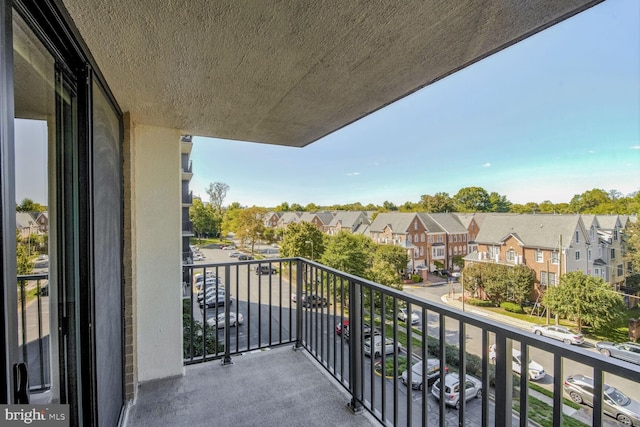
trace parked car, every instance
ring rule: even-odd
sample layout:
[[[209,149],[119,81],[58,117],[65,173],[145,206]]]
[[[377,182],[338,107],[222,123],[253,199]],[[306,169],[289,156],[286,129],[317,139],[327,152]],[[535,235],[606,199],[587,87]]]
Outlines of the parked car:
[[[349,319],[344,319],[343,321],[337,324],[335,330],[337,335],[342,335],[343,329],[344,328],[348,329],[349,323]]]
[[[460,403],[460,381],[457,373],[447,373],[444,378],[444,390],[445,404],[459,409]],[[482,396],[482,384],[480,380],[470,375],[465,375],[465,400],[476,398],[480,399]],[[438,378],[434,383],[431,390],[432,395],[438,400],[440,399],[440,392],[441,382]]]
[[[205,260],[205,259],[204,255],[197,253],[195,255],[194,253],[192,259],[195,263],[195,261],[201,261]]]
[[[221,247],[222,250],[235,250],[236,248],[236,246],[234,245],[226,245]]]
[[[626,342],[617,344],[610,342],[598,342],[596,345],[597,350],[605,356],[609,356],[637,364],[640,364],[640,344],[630,342]]]
[[[535,381],[543,379],[546,375],[543,367],[539,364],[533,360],[529,359],[528,369],[528,373],[529,379]],[[516,349],[512,349],[512,371],[520,375],[522,362],[521,356],[521,352]],[[495,362],[496,356],[496,345],[492,344],[489,348],[489,357],[492,362]]]
[[[207,308],[212,308],[218,306],[225,306],[225,298],[226,294],[223,292],[218,292],[216,293],[207,294],[207,297],[199,302],[201,309],[206,304]],[[233,303],[233,299],[230,294],[230,303]]]
[[[207,297],[211,294],[218,292],[217,293],[225,294],[225,289],[224,284],[220,281],[210,283],[208,280],[205,289],[199,290],[196,297],[198,302],[201,302],[204,297],[206,291]]]
[[[413,324],[417,324],[420,322],[420,318],[416,312],[411,312],[411,314],[409,315],[406,308],[401,308],[398,312],[398,319],[406,323],[410,316],[410,322],[413,326]]]
[[[424,383],[422,375],[423,371],[423,361],[421,360],[413,365],[411,371],[411,385],[413,389],[423,390],[424,386]],[[426,370],[427,386],[431,385],[439,378],[440,372],[440,361],[437,359],[427,359]],[[405,370],[401,376],[402,381],[405,386],[408,385],[408,370]]]
[[[394,354],[397,350],[398,352],[401,350],[401,346],[399,343],[395,343],[392,339],[386,338],[383,346],[382,336],[378,335],[375,335],[364,340],[364,354],[369,357],[378,358],[383,354]]]
[[[229,257],[238,257],[242,255],[242,253],[240,252],[234,251],[229,253]]]
[[[367,339],[371,337],[372,336],[381,335],[381,330],[378,328],[371,328],[371,326],[367,323],[363,324],[363,339]],[[350,333],[350,326],[347,320],[346,326],[345,324],[342,329],[343,331],[343,337],[348,340]]]
[[[584,342],[584,338],[582,334],[563,326],[553,325],[533,325],[532,328],[532,332],[538,335],[546,336],[555,339],[560,340],[568,344],[572,344],[579,345]]]
[[[244,254],[242,254],[238,256],[238,260],[243,261],[249,260],[253,260],[254,258],[253,256]]]
[[[208,319],[207,322],[211,327],[218,329],[224,328],[226,320],[225,317],[225,313],[221,313],[216,316]],[[244,319],[242,313],[231,312],[229,313],[230,319],[229,326],[231,327],[243,324]]]
[[[268,274],[274,274],[278,273],[276,269],[268,265],[259,265],[254,268],[255,274],[259,275]]]
[[[635,426],[640,426],[640,402],[630,398],[620,391],[610,385],[604,384],[603,389],[604,397],[602,401],[602,409],[605,414],[616,419],[624,425]],[[593,406],[594,387],[594,383],[592,378],[582,375],[569,375],[564,383],[564,389],[575,403]]]
[[[309,308],[310,307],[325,306],[329,305],[327,298],[318,295],[314,293],[308,294],[302,294],[302,305]]]

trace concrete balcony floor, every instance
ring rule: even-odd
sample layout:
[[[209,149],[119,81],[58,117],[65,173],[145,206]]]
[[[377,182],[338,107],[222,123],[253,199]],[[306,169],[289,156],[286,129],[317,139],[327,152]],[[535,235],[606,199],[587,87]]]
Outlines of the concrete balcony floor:
[[[126,427],[189,426],[283,426],[287,425],[322,426],[376,426],[380,425],[367,411],[354,415],[347,406],[349,397],[345,390],[332,378],[303,350],[294,351],[292,345],[273,349],[248,353],[233,357],[233,365],[223,366],[220,360],[186,366],[184,376],[148,382],[139,386],[136,403],[129,408],[125,423]]]

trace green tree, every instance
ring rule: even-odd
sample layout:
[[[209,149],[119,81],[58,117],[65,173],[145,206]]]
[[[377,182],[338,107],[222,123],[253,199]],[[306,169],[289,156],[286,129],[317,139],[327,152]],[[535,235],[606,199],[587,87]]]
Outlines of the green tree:
[[[384,201],[383,204],[383,209],[386,211],[397,211],[398,209],[396,205],[389,201]]]
[[[444,192],[438,192],[432,196],[430,195],[422,195],[420,201],[421,207],[425,212],[434,213],[440,213],[451,212],[455,211],[455,205],[454,200],[450,197],[448,193]]]
[[[301,212],[305,211],[304,207],[301,205],[297,203],[293,203],[290,207],[290,211],[297,212]]]
[[[489,299],[495,303],[498,304],[506,300],[509,287],[509,278],[508,271],[509,267],[501,264],[485,264],[484,267],[482,286]]]
[[[623,316],[625,308],[622,297],[617,293],[602,279],[586,275],[580,271],[574,271],[562,276],[559,285],[548,288],[542,298],[543,305],[552,311],[564,317],[577,320],[577,329],[581,331],[585,323],[597,328],[609,323],[613,323],[617,321]]]
[[[365,273],[371,266],[374,242],[370,239],[362,235],[357,235],[347,232],[341,231],[335,236],[328,236],[325,250],[321,258],[321,263],[333,268],[361,277],[366,277]]]
[[[457,212],[488,212],[491,206],[491,203],[487,191],[480,187],[466,187],[459,190],[453,198]]]
[[[608,193],[600,189],[593,189],[574,196],[569,203],[571,210],[576,213],[586,213],[593,212],[600,204],[609,204],[611,200]]]
[[[484,276],[486,264],[484,263],[475,263],[466,265],[462,273],[462,284],[466,292],[468,292],[471,296],[476,297],[479,289],[483,287],[484,283]]]
[[[391,245],[384,245],[374,245],[373,248],[374,251],[372,260],[373,264],[378,263],[378,265],[387,264],[392,270],[397,277],[396,282],[400,282],[402,271],[406,270],[409,261],[409,257],[405,249],[399,246]]]
[[[244,244],[249,244],[253,254],[255,243],[261,239],[265,229],[264,219],[267,212],[265,208],[257,207],[254,206],[249,208],[244,209],[237,212],[236,223],[236,231],[235,236]]]
[[[228,206],[223,215],[222,225],[221,226],[222,230],[222,234],[226,236],[230,233],[236,233],[239,228],[238,223],[238,216],[240,212],[245,209],[237,202],[235,202]]]
[[[532,269],[525,265],[519,264],[508,269],[508,279],[507,300],[522,305],[522,303],[528,299],[533,289],[536,280],[535,273]]]
[[[230,188],[226,183],[218,182],[210,183],[206,190],[205,190],[209,197],[210,204],[212,205],[214,210],[218,215],[222,215],[222,206],[228,192]]]
[[[640,221],[636,220],[637,221],[628,221],[625,231],[626,248],[625,259],[626,263],[631,263],[632,270],[636,272],[640,272]]]
[[[22,212],[43,212],[47,210],[47,208],[35,202],[31,199],[25,197],[20,204],[16,206],[16,210]]]
[[[490,203],[489,212],[509,212],[511,204],[506,198],[506,196],[500,195],[496,192],[491,192],[488,197],[489,197],[489,205]]]
[[[284,232],[284,237],[280,245],[280,255],[284,257],[301,257],[313,260],[317,260],[322,257],[325,249],[324,242],[324,236],[322,232],[312,224],[308,222],[303,222],[299,223],[293,223],[289,224]]]
[[[216,214],[210,204],[204,205],[200,199],[194,198],[193,203],[189,209],[189,214],[193,229],[194,234],[199,238],[202,238],[204,234],[217,234],[219,227],[219,222],[216,218]]]
[[[33,273],[34,265],[30,257],[27,245],[21,237],[18,231],[16,231],[16,249],[17,275],[27,275]]]
[[[275,211],[278,212],[286,212],[290,211],[290,207],[288,203],[286,202],[284,202],[274,208]]]

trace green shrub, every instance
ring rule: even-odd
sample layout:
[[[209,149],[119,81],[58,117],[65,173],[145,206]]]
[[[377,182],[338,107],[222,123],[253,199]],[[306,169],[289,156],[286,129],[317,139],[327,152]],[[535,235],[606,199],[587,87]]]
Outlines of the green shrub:
[[[525,312],[522,307],[518,304],[510,302],[504,302],[500,304],[500,307],[509,312],[517,313],[520,314],[524,314]]]
[[[466,300],[468,304],[481,307],[495,307],[495,303],[489,300],[483,300],[475,298],[470,298]]]
[[[412,274],[411,277],[412,282],[415,283],[419,283],[423,280],[421,276],[417,274]]]

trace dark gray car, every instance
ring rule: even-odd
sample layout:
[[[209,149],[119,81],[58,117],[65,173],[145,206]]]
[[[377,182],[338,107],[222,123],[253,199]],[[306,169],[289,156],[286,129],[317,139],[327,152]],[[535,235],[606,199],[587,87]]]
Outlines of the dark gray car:
[[[413,365],[411,371],[411,385],[413,389],[423,390],[424,384],[422,375],[423,373],[423,361],[421,360]],[[437,359],[427,359],[426,368],[427,386],[431,385],[439,378],[440,372],[440,361]],[[405,370],[402,374],[401,378],[404,385],[408,385],[408,370]]]

